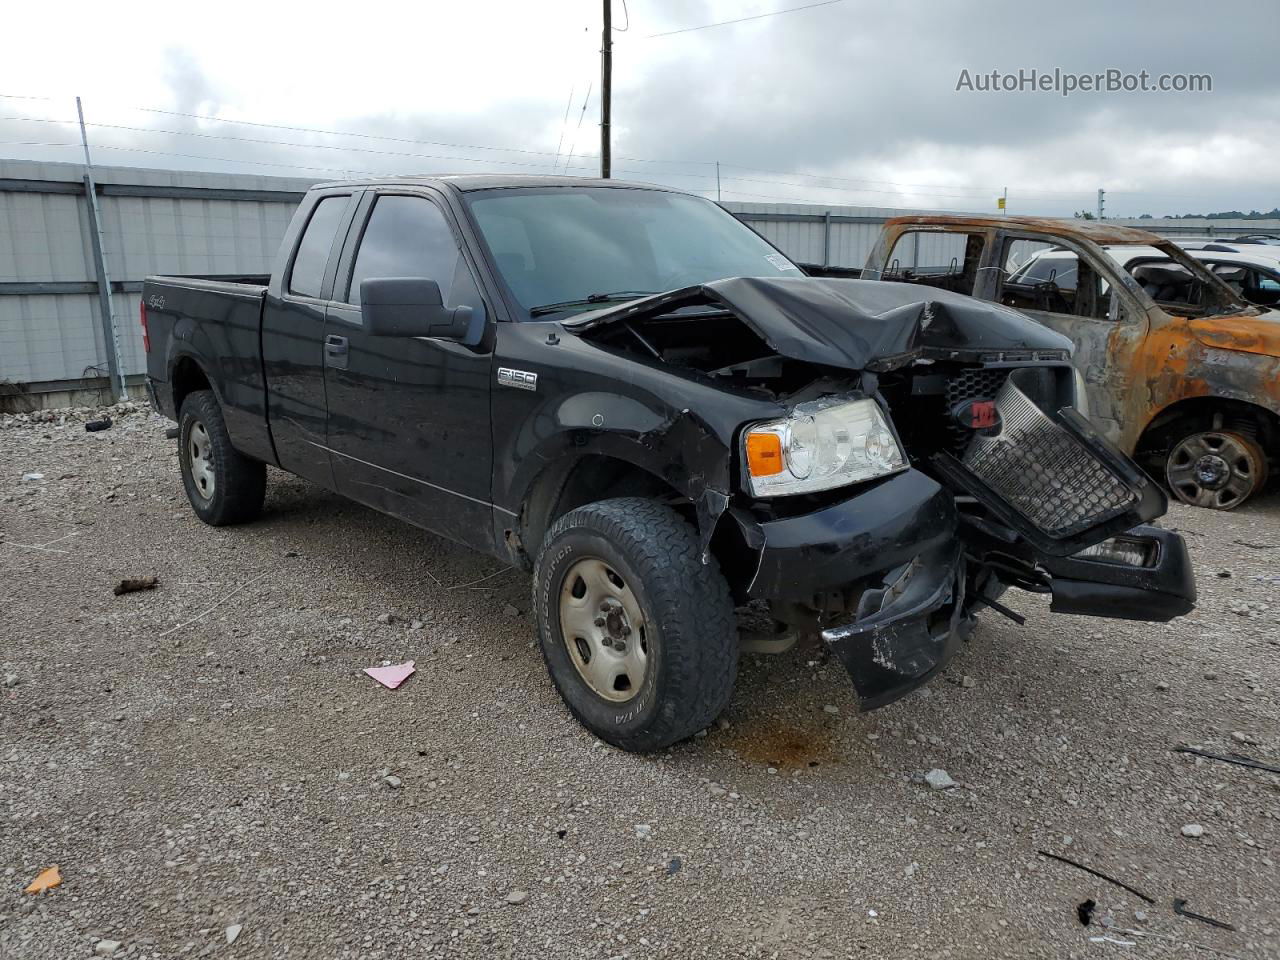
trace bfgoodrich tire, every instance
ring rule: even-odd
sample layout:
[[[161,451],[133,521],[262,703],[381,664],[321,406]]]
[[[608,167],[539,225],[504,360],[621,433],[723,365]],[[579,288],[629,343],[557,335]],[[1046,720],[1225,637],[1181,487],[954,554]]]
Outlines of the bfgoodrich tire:
[[[625,751],[655,751],[692,735],[712,723],[730,700],[738,663],[738,640],[730,591],[714,559],[703,565],[694,528],[668,507],[643,499],[621,498],[588,504],[562,517],[548,531],[534,566],[533,599],[541,647],[551,677],[572,714],[595,735]]]
[[[184,488],[195,513],[205,523],[216,526],[246,522],[258,516],[263,504],[265,492],[265,464],[245,456],[235,449],[228,434],[220,407],[212,391],[200,390],[191,393],[184,399],[179,412],[179,457]]]

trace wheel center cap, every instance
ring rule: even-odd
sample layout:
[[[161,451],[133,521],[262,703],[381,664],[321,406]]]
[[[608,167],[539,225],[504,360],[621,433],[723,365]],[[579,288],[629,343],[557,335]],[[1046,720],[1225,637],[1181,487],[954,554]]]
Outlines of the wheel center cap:
[[[608,636],[615,640],[620,640],[630,631],[624,628],[628,626],[625,612],[621,605],[612,607],[606,614],[605,630]]]
[[[1196,462],[1195,471],[1197,479],[1202,486],[1211,489],[1218,489],[1225,484],[1230,474],[1230,469],[1227,463],[1222,457],[1210,454],[1203,456]]]

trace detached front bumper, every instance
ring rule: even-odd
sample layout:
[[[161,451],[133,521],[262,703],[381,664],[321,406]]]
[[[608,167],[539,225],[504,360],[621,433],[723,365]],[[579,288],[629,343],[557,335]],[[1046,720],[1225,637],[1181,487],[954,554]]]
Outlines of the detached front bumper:
[[[754,598],[803,604],[822,611],[832,593],[847,596],[857,605],[849,624],[822,631],[823,639],[848,670],[864,711],[888,704],[923,683],[955,654],[969,620],[963,614],[965,567],[957,531],[958,519],[953,495],[929,477],[913,468],[890,478],[852,498],[806,515],[759,523],[737,515],[747,541],[759,548],[759,561],[747,592]]]
[[[972,620],[965,613],[965,568],[958,543],[922,554],[889,577],[886,588],[864,592],[857,620],[822,631],[821,636],[847,669],[858,695],[861,710],[869,710],[889,704],[924,683],[955,655]]]

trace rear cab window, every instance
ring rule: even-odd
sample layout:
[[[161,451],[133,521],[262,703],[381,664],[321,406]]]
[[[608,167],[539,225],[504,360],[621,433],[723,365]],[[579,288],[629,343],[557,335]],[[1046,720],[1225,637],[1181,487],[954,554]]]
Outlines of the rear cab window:
[[[288,292],[294,295],[317,298],[321,298],[325,271],[336,236],[350,199],[348,195],[327,196],[319,202],[313,210],[298,246],[289,275]]]

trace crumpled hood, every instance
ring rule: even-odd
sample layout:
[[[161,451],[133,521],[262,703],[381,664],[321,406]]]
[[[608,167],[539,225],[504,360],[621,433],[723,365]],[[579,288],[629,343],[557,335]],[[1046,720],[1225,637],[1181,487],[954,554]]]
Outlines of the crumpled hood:
[[[924,348],[979,350],[1071,350],[1071,341],[1010,308],[935,288],[896,282],[809,278],[732,278],[686,288],[577,316],[563,322],[567,329],[580,331],[642,315],[651,315],[711,301],[732,310],[776,352],[791,359],[852,369],[890,369],[900,365]]]
[[[1214,316],[1193,318],[1188,321],[1191,330],[1197,339],[1207,345],[1221,349],[1245,352],[1272,357],[1280,357],[1280,311],[1270,310],[1257,315]]]

